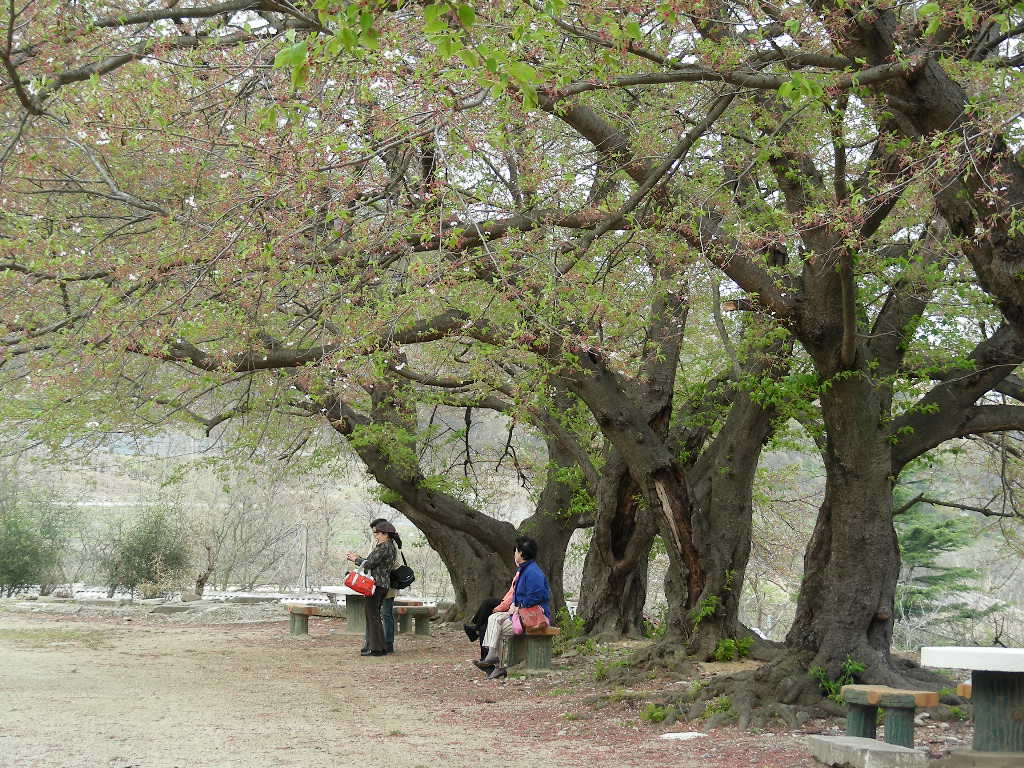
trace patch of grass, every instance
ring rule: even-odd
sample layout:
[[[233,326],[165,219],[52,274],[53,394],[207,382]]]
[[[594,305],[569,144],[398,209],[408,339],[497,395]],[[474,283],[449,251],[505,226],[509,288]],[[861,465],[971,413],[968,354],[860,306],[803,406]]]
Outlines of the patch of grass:
[[[95,650],[109,646],[114,633],[110,630],[88,629],[54,628],[32,628],[4,629],[0,630],[0,641],[8,641],[23,647],[42,648],[65,645],[81,645],[91,650]]]
[[[597,651],[597,644],[593,638],[588,638],[577,646],[578,652],[582,655],[594,655]]]
[[[736,661],[749,655],[753,645],[753,638],[748,636],[739,638],[724,638],[720,639],[713,653],[714,660],[720,662]]]
[[[595,681],[601,681],[607,679],[609,666],[607,662],[599,659],[595,663],[593,677]]]
[[[707,702],[704,711],[701,716],[704,719],[708,719],[713,715],[719,713],[729,713],[732,709],[731,699],[727,696],[719,696]]]
[[[388,736],[397,737],[401,737],[406,735],[404,732],[398,729],[389,731]]]
[[[942,687],[937,692],[940,697],[953,695],[956,693],[954,688],[946,687]]]
[[[841,687],[856,682],[856,678],[865,670],[864,665],[848,656],[842,665],[839,676],[833,680],[829,677],[827,672],[823,667],[817,666],[810,669],[808,674],[818,682],[822,691],[826,694],[828,698],[842,705]]]
[[[572,616],[567,609],[562,608],[555,615],[552,623],[560,629],[561,633],[553,639],[552,649],[553,655],[559,655],[572,646],[585,633],[584,620],[582,616]]]
[[[641,718],[646,721],[652,723],[661,723],[668,717],[667,707],[651,702],[645,708],[641,714]]]
[[[570,721],[576,721],[581,719],[581,714],[572,712],[568,712],[563,714],[563,719]]]
[[[668,627],[668,608],[665,604],[658,607],[657,611],[653,617],[649,619],[645,616],[642,620],[642,633],[645,637],[657,640],[664,636]]]
[[[961,708],[957,706],[951,706],[948,711],[950,716],[958,720],[963,721],[967,720],[969,716],[966,711]]]

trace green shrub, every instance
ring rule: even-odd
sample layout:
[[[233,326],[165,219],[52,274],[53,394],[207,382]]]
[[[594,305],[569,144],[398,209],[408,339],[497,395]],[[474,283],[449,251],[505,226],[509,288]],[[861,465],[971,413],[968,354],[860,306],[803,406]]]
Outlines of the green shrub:
[[[726,638],[720,639],[713,654],[714,660],[721,662],[734,661],[748,656],[753,645],[753,638],[749,636],[735,639],[731,638]]]
[[[154,595],[168,592],[177,586],[189,566],[189,550],[184,529],[168,510],[154,508],[145,510],[137,519],[115,531],[113,545],[104,564],[107,575],[108,591],[112,594],[119,586],[134,592],[141,588],[146,595]]]
[[[731,699],[727,696],[720,696],[708,701],[702,714],[702,719],[708,719],[713,715],[719,713],[729,713],[732,709]]]
[[[653,618],[649,620],[646,616],[642,620],[642,633],[645,637],[657,640],[664,636],[668,627],[668,609],[667,605],[660,605]]]
[[[588,638],[578,645],[578,650],[581,655],[594,655],[597,651],[597,644],[593,638]]]
[[[715,615],[721,603],[721,599],[716,595],[710,595],[701,599],[697,607],[693,612],[692,619],[694,629],[698,628],[702,621]]]
[[[9,477],[0,477],[0,593],[9,597],[27,587],[38,584],[45,591],[46,586],[52,586],[59,577],[61,557],[67,545],[70,515],[69,508],[59,506],[43,496],[24,489]]]
[[[839,676],[833,680],[828,675],[826,670],[819,666],[814,667],[809,670],[809,675],[817,681],[822,691],[830,699],[838,703],[842,703],[841,688],[846,685],[856,682],[856,678],[864,671],[865,666],[848,656],[841,668]]]
[[[666,707],[652,702],[648,703],[641,715],[642,719],[651,723],[661,723],[667,718],[668,712]]]
[[[585,634],[584,620],[582,616],[572,616],[567,609],[563,607],[557,611],[554,617],[553,624],[561,630],[560,634],[554,638],[552,648],[554,655],[559,655],[569,648],[574,642]]]

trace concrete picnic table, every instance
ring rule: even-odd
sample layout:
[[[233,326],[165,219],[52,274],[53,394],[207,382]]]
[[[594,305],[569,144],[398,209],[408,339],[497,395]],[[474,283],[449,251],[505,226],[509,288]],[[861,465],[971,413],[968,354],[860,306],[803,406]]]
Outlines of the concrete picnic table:
[[[971,670],[975,727],[973,750],[964,755],[995,754],[995,759],[1008,758],[1012,761],[1006,765],[1024,765],[1024,648],[968,647],[951,646],[947,647],[924,647],[921,651],[922,666]]]
[[[345,633],[363,635],[366,628],[365,613],[366,597],[344,586],[321,586],[320,591],[327,595],[331,603],[335,603],[339,596],[343,596],[345,600],[346,618]],[[398,597],[395,601],[395,606],[421,606],[426,602],[421,599],[410,597]]]

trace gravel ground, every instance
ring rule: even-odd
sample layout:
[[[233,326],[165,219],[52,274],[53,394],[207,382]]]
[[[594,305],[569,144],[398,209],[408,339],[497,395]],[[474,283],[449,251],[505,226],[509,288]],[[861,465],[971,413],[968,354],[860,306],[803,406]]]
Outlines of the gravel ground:
[[[741,733],[732,728],[715,729],[687,742],[659,739],[665,732],[704,731],[700,722],[654,726],[642,720],[637,703],[628,701],[595,709],[584,701],[603,688],[592,680],[592,660],[574,659],[551,675],[486,682],[469,663],[473,648],[455,627],[435,627],[433,637],[399,635],[398,653],[383,659],[359,657],[360,637],[344,634],[344,619],[311,620],[309,637],[290,637],[280,604],[197,604],[186,613],[152,614],[152,605],[109,606],[0,600],[0,766],[14,768],[247,768],[333,765],[407,768],[541,763],[551,768],[591,768],[596,758],[603,766],[661,768],[811,768],[816,765],[802,746],[804,733],[838,731],[839,722],[810,721],[800,732]],[[948,727],[942,731],[919,728],[923,744],[939,752],[969,735]]]

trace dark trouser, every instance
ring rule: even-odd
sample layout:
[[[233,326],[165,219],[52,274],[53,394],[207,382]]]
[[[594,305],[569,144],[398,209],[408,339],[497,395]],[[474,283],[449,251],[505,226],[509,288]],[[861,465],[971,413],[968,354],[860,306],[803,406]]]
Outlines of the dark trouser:
[[[395,628],[395,621],[394,610],[395,598],[385,598],[382,603],[381,612],[381,617],[387,650],[392,650],[394,646]],[[364,634],[364,641],[362,650],[369,650],[369,624],[367,624]]]
[[[386,651],[386,643],[381,613],[381,608],[387,592],[387,587],[377,586],[372,596],[368,597],[365,604],[365,612],[367,631],[367,647],[371,652],[375,651],[382,652]]]
[[[388,649],[393,649],[395,637],[395,620],[394,611],[395,597],[390,598],[385,598],[382,603],[381,614],[385,639]]]

